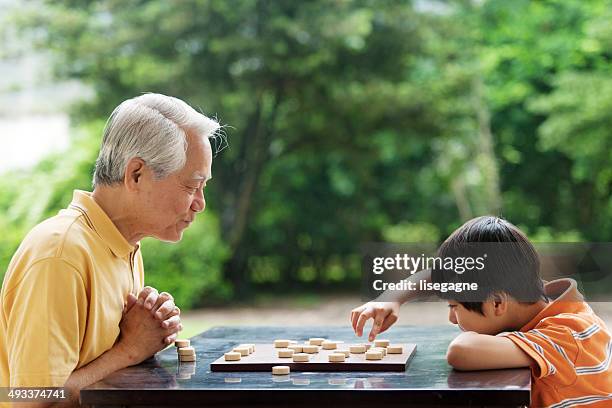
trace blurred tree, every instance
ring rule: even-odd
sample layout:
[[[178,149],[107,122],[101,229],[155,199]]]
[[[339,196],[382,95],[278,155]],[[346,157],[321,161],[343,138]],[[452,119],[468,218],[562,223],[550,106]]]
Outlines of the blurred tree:
[[[214,180],[207,195],[214,216],[193,235],[217,231],[225,245],[210,241],[204,253],[190,242],[182,248],[147,242],[152,265],[166,265],[171,274],[153,273],[169,286],[183,268],[196,274],[197,264],[211,255],[210,269],[224,262],[223,274],[215,272],[206,292],[216,287],[220,297],[244,298],[252,288],[298,289],[359,285],[359,243],[386,239],[394,242],[442,239],[467,218],[487,213],[501,214],[539,238],[611,240],[612,220],[609,107],[611,103],[610,66],[610,0],[482,1],[464,0],[404,2],[377,0],[287,2],[220,0],[146,1],[97,1],[55,0],[23,7],[14,20],[34,41],[57,56],[57,77],[79,79],[94,87],[95,98],[72,112],[78,124],[104,119],[121,100],[150,90],[180,97],[211,115],[218,112],[230,144],[213,163]],[[13,199],[15,185],[0,185],[0,202]],[[183,294],[191,299],[206,290],[184,288]],[[54,187],[65,192],[71,180]],[[0,216],[0,225],[14,225]],[[91,144],[100,143],[96,132]]]

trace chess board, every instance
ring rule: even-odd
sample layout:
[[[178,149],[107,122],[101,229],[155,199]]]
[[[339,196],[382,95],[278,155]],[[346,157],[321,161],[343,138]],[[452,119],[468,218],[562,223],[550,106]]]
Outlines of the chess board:
[[[352,354],[343,362],[328,362],[328,355],[338,350],[319,349],[319,353],[309,354],[310,362],[293,362],[293,358],[283,358],[277,357],[278,349],[272,344],[255,344],[255,352],[247,356],[242,356],[240,361],[225,361],[223,355],[210,364],[211,371],[224,372],[237,372],[270,371],[273,366],[282,365],[289,366],[292,372],[301,371],[378,371],[405,371],[416,350],[416,344],[401,344],[403,348],[403,354],[388,354],[380,360],[366,360],[365,354]],[[342,344],[342,349],[348,349],[349,344]]]

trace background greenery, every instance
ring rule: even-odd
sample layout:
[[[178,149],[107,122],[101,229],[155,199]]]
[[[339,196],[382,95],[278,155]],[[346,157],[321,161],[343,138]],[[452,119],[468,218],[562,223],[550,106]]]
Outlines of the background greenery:
[[[440,241],[465,220],[480,214],[500,214],[521,227],[535,240],[611,241],[612,235],[612,24],[611,0],[469,1],[314,0],[310,1],[224,0],[92,1],[56,0],[22,5],[10,18],[23,37],[54,55],[54,71],[59,79],[75,78],[93,87],[95,97],[71,110],[74,130],[72,148],[64,154],[48,157],[30,171],[3,175],[0,186],[0,277],[21,239],[33,225],[69,204],[73,188],[88,189],[104,121],[120,101],[150,90],[179,97],[226,124],[229,147],[218,154],[213,165],[214,180],[207,189],[207,211],[176,246],[147,240],[143,245],[148,283],[174,293],[182,308],[249,299],[256,293],[352,290],[359,286],[359,244],[370,241]]]

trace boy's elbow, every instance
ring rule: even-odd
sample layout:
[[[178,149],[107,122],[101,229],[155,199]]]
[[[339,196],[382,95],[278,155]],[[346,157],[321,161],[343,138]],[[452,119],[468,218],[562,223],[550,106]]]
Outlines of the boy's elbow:
[[[446,355],[446,358],[449,365],[458,370],[469,370],[469,368],[466,361],[469,353],[464,346],[459,343],[451,343],[448,348]]]

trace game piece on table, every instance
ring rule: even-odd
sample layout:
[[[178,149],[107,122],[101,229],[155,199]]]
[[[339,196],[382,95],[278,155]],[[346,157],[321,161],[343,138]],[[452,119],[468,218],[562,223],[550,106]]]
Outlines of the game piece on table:
[[[402,354],[403,352],[403,347],[400,345],[390,345],[386,348],[388,354]]]
[[[328,340],[326,340],[321,343],[321,347],[326,350],[332,350],[337,348],[337,342]]]
[[[332,353],[328,355],[329,362],[344,362],[346,357],[344,353]]]
[[[327,339],[321,338],[310,338],[308,342],[309,342],[310,346],[311,345],[321,346],[321,343]]]
[[[176,349],[179,356],[184,355],[195,355],[195,350],[193,347],[189,346],[188,347],[184,347]]]
[[[275,375],[285,375],[289,374],[290,370],[290,367],[288,366],[273,366],[272,369],[272,374]]]
[[[302,348],[302,352],[305,353],[311,354],[318,353],[319,349],[318,346],[314,345],[304,345]]]
[[[237,352],[228,352],[224,354],[224,356],[226,361],[236,361],[241,360],[241,353]]]
[[[336,352],[334,353],[340,353],[344,354],[346,358],[350,357],[350,352],[349,350],[341,349],[343,350],[339,349],[334,351]]]
[[[375,350],[368,350],[365,354],[366,360],[381,360],[383,357],[383,355],[381,351]]]
[[[376,347],[387,347],[390,343],[390,341],[388,340],[384,340],[380,339],[382,340],[375,340],[374,345]]]
[[[290,340],[280,339],[276,340],[274,340],[274,347],[277,348],[287,348],[290,344]]]
[[[250,348],[248,347],[236,347],[231,351],[236,352],[237,352],[241,354],[241,356],[248,356],[250,353]]]
[[[385,357],[387,353],[387,352],[386,348],[382,347],[374,347],[370,349],[370,351],[374,350],[379,351],[383,354],[383,357]]]
[[[296,353],[292,355],[294,363],[295,362],[308,362],[310,357],[308,354],[302,353]]]
[[[290,358],[293,356],[294,352],[292,349],[279,349],[278,352],[278,357],[281,358]]]
[[[176,339],[174,343],[175,347],[178,348],[189,347],[190,345],[190,340],[186,339]]]
[[[183,363],[188,362],[195,362],[196,360],[196,356],[194,355],[182,355],[184,356],[179,356],[179,362]]]
[[[358,354],[362,354],[366,352],[366,346],[362,344],[358,344],[360,345],[353,345],[349,346],[349,352],[351,353]]]

